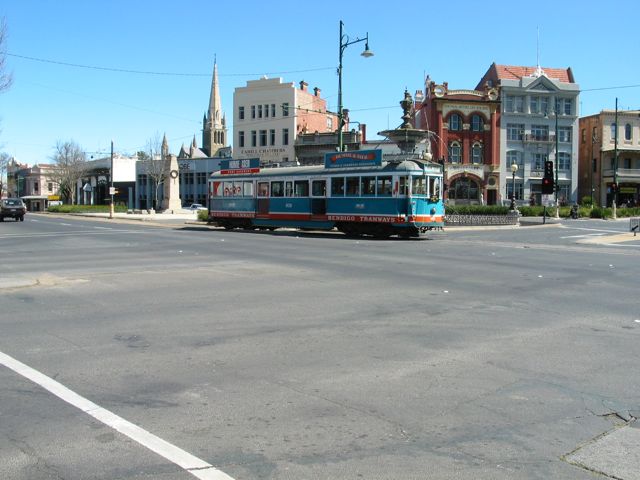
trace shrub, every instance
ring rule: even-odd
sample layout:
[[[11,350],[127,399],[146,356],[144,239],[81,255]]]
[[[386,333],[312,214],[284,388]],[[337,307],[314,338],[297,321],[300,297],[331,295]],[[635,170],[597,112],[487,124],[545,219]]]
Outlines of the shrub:
[[[197,215],[198,222],[199,221],[207,222],[208,220],[208,211],[206,210],[198,210]]]
[[[592,200],[591,196],[584,196],[583,198],[582,196],[581,205],[584,206],[591,206],[592,204]]]
[[[447,215],[456,215],[454,214],[463,215],[505,215],[509,212],[509,208],[506,206],[494,206],[472,205],[446,205],[445,210]]]
[[[70,205],[65,204],[59,205],[49,206],[47,210],[53,213],[110,213],[109,205]],[[126,206],[122,205],[115,205],[114,211],[122,213],[127,211]]]

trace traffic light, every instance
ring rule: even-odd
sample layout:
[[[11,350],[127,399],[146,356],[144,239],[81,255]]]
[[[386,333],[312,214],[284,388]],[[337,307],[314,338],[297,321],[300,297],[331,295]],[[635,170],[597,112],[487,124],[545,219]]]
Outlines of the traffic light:
[[[553,194],[554,192],[554,182],[552,178],[548,178],[544,177],[542,180],[542,184],[541,193],[544,194]]]
[[[545,161],[544,166],[544,175],[542,179],[541,194],[553,194],[555,190],[554,188],[553,161]]]

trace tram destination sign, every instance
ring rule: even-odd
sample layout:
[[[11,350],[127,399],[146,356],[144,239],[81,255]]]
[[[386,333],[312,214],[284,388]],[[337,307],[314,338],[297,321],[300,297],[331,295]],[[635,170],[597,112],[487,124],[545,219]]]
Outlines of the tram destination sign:
[[[343,168],[364,167],[381,166],[382,162],[382,150],[362,150],[358,151],[338,152],[325,154],[325,168]]]
[[[250,159],[241,159],[233,160],[235,159],[223,160],[220,161],[220,173],[224,175],[225,174],[237,174],[258,173],[260,170],[260,158],[252,158]]]

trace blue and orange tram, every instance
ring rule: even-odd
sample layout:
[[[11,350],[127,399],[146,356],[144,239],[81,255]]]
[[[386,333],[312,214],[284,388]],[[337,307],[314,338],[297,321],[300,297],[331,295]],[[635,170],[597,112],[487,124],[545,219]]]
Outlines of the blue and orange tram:
[[[410,154],[394,155],[383,158],[380,150],[329,153],[325,159],[325,165],[260,169],[258,159],[227,160],[219,172],[212,174],[209,180],[209,221],[225,228],[258,229],[294,228],[320,230],[337,230],[351,236],[370,236],[385,238],[390,236],[415,237],[434,228],[442,228],[444,224],[444,207],[442,199],[442,165],[424,160],[420,156]]]

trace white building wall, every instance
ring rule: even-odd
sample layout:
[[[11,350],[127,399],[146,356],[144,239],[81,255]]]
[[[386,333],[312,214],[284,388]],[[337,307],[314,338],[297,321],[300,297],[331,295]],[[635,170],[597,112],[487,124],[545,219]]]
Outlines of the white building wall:
[[[271,79],[264,78],[259,80],[248,81],[245,87],[236,88],[234,92],[233,133],[233,157],[238,159],[245,158],[260,158],[262,164],[280,163],[295,160],[294,144],[296,135],[296,89],[293,83],[283,83],[281,78]],[[266,145],[260,145],[260,130],[267,132]],[[244,146],[239,145],[240,132],[244,132]],[[256,131],[256,146],[252,144],[252,131]],[[283,107],[286,103],[288,107],[288,116],[283,116]],[[284,144],[284,130],[288,130],[288,143]],[[275,142],[271,143],[271,130],[275,130]],[[240,119],[240,107],[244,107],[244,119]],[[275,116],[272,115],[272,105],[275,105]],[[255,107],[255,119],[252,114],[252,107]],[[265,105],[267,105],[269,112],[265,115]],[[262,109],[262,116],[258,114]]]

